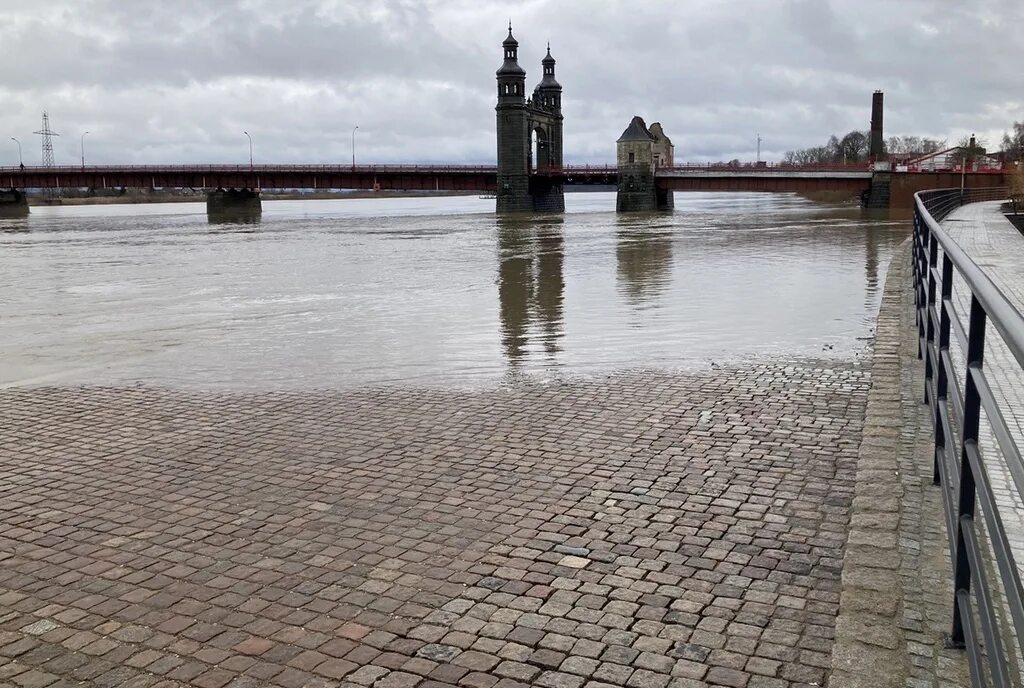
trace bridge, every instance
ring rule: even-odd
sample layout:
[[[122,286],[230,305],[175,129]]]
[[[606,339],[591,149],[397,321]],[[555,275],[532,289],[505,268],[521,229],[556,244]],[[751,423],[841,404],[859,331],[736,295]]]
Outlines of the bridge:
[[[193,189],[215,193],[217,189],[263,190],[268,189],[355,189],[476,192],[495,193],[498,189],[498,171],[495,165],[385,165],[187,165],[0,167],[0,186],[12,189]],[[875,174],[868,165],[702,164],[689,163],[654,170],[655,186],[666,191],[743,192],[796,192],[839,191],[854,197],[869,194]],[[912,173],[891,173],[889,202],[896,207],[909,206],[916,191],[932,188],[948,188],[961,185],[960,172],[916,172]],[[530,176],[568,186],[619,185],[619,168],[609,165],[568,165],[531,171]],[[1002,171],[967,172],[964,181],[967,188],[1003,185]]]
[[[348,189],[431,190],[493,192],[498,188],[497,166],[481,165],[172,165],[25,167],[0,167],[0,183],[11,188],[66,188],[115,189],[121,188]],[[686,164],[658,169],[655,174],[660,184],[668,189],[684,191],[801,191],[846,187],[859,192],[873,176],[867,165],[764,165]],[[617,185],[619,176],[616,166],[569,165],[532,171],[531,176],[557,180],[566,185]]]
[[[23,189],[62,189],[186,188],[206,191],[210,215],[228,213],[259,214],[261,189],[357,189],[482,192],[495,194],[497,212],[559,212],[564,210],[564,187],[580,185],[615,185],[618,190],[618,211],[649,211],[670,208],[674,191],[818,192],[831,191],[858,197],[871,207],[910,207],[914,192],[963,185],[969,188],[1005,185],[1002,171],[969,172],[961,179],[960,172],[895,172],[889,169],[882,147],[882,93],[873,94],[870,162],[847,165],[727,164],[674,164],[672,144],[657,122],[648,127],[640,117],[634,117],[618,141],[616,166],[563,165],[562,87],[555,78],[555,61],[549,49],[542,63],[542,79],[528,98],[525,85],[526,72],[518,63],[518,44],[510,28],[503,46],[504,62],[498,70],[496,115],[497,161],[496,165],[189,165],[0,167],[0,195],[0,216],[17,216],[29,212]]]

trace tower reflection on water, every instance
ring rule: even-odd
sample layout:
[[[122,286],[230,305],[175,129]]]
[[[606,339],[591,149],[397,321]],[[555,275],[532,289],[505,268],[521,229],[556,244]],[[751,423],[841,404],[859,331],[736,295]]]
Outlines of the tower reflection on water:
[[[564,334],[563,217],[527,217],[498,217],[497,224],[499,261],[498,280],[502,344],[509,366],[514,369],[530,354],[542,353],[550,364],[558,364],[557,355],[561,350],[560,341]]]
[[[616,223],[616,245],[617,287],[624,300],[635,310],[642,310],[655,304],[658,297],[662,295],[670,283],[672,266],[672,227],[667,224],[660,228],[650,215],[618,216]]]

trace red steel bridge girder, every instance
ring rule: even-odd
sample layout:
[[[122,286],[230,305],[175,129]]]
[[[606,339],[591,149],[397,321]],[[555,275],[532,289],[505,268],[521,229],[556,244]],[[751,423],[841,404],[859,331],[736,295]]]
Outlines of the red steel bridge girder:
[[[0,187],[23,188],[182,188],[205,189],[226,188],[367,189],[493,192],[497,190],[497,172],[495,166],[449,165],[260,165],[255,166],[205,165],[157,165],[153,166],[69,166],[46,168],[0,167]],[[659,169],[656,175],[659,188],[682,191],[742,191],[797,192],[828,190],[859,192],[870,187],[870,172],[865,165],[834,165],[820,166],[691,164]],[[533,174],[562,181],[566,185],[615,185],[619,176],[614,166],[566,166],[540,170]],[[908,188],[934,188],[941,178],[956,176],[957,186],[959,175],[945,172],[891,173],[894,192]],[[985,177],[984,185],[997,185],[1002,172],[967,173],[969,186],[973,177]]]

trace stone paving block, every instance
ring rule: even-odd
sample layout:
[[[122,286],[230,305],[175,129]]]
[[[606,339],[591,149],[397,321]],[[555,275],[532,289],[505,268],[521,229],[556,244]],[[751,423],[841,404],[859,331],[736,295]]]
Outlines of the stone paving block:
[[[0,658],[69,681],[137,681],[139,676],[223,688],[405,685],[680,686],[704,679],[713,666],[768,678],[773,664],[807,660],[809,672],[830,651],[847,520],[868,386],[867,374],[855,363],[792,362],[681,374],[639,373],[555,386],[520,385],[498,391],[418,390],[223,392],[145,388],[41,388],[0,390],[0,485],[10,485],[0,517],[0,573],[0,599],[19,616],[0,616]]]

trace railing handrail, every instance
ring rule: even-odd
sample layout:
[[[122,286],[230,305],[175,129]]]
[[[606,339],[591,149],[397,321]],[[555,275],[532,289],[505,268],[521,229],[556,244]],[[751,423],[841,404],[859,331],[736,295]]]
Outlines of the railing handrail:
[[[407,172],[496,173],[497,165],[459,164],[410,164],[402,163],[358,164],[354,166],[346,163],[302,164],[259,164],[251,165],[241,164],[94,165],[24,166],[0,166],[0,174],[10,175],[124,172],[139,173],[211,172],[258,173],[281,172],[335,172],[344,173]],[[686,162],[672,165],[655,167],[657,172],[688,171],[741,172],[871,172],[871,165],[864,163],[817,163],[801,164],[777,162],[731,164],[726,162]],[[539,174],[584,173],[605,174],[618,172],[616,165],[573,164],[543,168],[534,172]],[[986,169],[967,172],[972,175],[1004,173],[1003,169]],[[954,170],[918,170],[923,173],[958,171]]]
[[[951,645],[966,648],[972,686],[1011,686],[1011,667],[1024,652],[1024,588],[988,465],[989,444],[982,448],[980,422],[983,413],[1010,480],[1006,487],[1024,495],[1024,452],[1011,432],[990,379],[992,367],[986,363],[987,342],[986,325],[991,320],[1020,370],[1024,373],[1024,318],[983,271],[940,225],[940,220],[964,203],[1007,198],[1007,189],[938,189],[914,194],[913,260],[916,316],[919,337],[918,354],[925,366],[924,400],[930,407],[934,435],[933,480],[942,487],[943,507],[953,567],[954,588]],[[970,294],[968,325],[962,323],[952,287],[957,273]],[[963,355],[964,371],[956,370],[950,348],[955,341]],[[984,528],[975,525],[980,514]],[[983,547],[979,533],[986,535]]]

